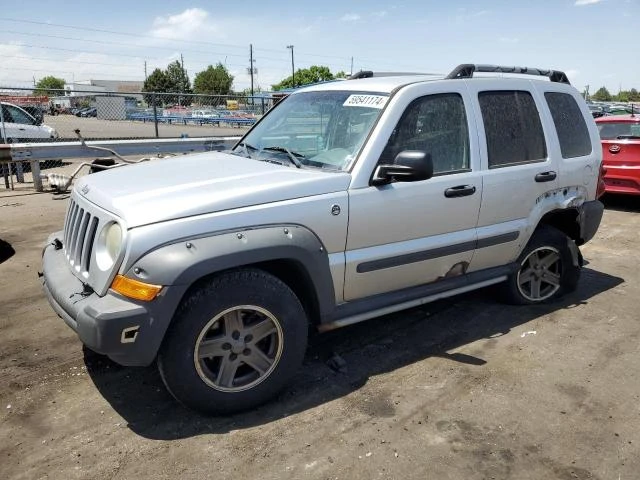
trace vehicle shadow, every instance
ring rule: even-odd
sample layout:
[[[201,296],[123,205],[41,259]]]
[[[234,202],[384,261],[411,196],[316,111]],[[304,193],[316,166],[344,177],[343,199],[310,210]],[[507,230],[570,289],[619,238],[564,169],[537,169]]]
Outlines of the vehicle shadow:
[[[600,200],[604,203],[606,210],[612,210],[624,212],[632,212],[630,213],[640,212],[640,196],[630,195],[618,195],[609,193],[604,195]]]
[[[0,240],[0,264],[12,257],[15,253],[15,251],[11,244],[1,239]]]
[[[218,434],[265,424],[318,406],[349,394],[365,385],[369,378],[432,357],[445,358],[479,368],[488,363],[484,359],[461,353],[448,351],[480,339],[495,338],[509,333],[512,329],[549,313],[589,303],[590,299],[623,283],[623,279],[584,267],[582,279],[577,291],[552,304],[522,307],[499,304],[494,300],[490,290],[486,289],[408,310],[323,334],[312,336],[303,367],[290,386],[274,400],[254,410],[230,416],[208,417],[191,411],[181,406],[167,393],[155,367],[141,368],[124,368],[85,348],[85,362],[90,377],[102,395],[127,422],[130,429],[145,438],[163,440],[184,438],[205,434]]]

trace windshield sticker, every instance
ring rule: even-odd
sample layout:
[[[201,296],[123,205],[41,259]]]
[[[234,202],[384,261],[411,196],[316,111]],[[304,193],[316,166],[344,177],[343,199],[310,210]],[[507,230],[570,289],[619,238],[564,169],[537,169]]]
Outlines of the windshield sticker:
[[[343,106],[360,107],[365,107],[381,109],[384,107],[389,97],[378,95],[361,95],[355,94],[349,96],[344,103]]]

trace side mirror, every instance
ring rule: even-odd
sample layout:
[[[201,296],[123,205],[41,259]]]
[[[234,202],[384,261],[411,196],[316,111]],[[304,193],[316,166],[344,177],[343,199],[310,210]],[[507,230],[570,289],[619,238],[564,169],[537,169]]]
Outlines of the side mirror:
[[[411,182],[429,179],[433,176],[433,162],[430,154],[420,151],[406,150],[397,154],[393,164],[383,164],[378,166],[375,171],[372,181],[372,185],[382,185],[387,184],[393,181],[402,182]]]

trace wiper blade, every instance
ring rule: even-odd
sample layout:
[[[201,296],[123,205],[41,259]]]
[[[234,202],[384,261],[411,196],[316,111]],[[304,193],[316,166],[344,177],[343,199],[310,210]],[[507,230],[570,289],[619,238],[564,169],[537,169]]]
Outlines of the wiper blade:
[[[293,165],[294,165],[298,168],[302,168],[302,164],[297,157],[305,158],[305,156],[297,152],[293,152],[286,147],[282,146],[269,146],[262,149],[268,151],[273,151],[287,153],[288,157]]]
[[[257,151],[259,149],[245,142],[240,142],[242,143],[238,143],[236,147],[242,147],[245,153],[250,159],[251,157],[249,150]]]
[[[640,136],[634,135],[619,135],[615,138],[620,139],[636,139],[640,138]]]

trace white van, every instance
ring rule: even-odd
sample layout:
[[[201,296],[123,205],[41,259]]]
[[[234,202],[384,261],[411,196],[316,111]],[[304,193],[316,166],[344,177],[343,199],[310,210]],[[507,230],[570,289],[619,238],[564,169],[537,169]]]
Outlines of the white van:
[[[58,138],[58,134],[54,128],[40,124],[34,117],[18,106],[12,104],[1,102],[0,129],[0,138],[7,143],[29,142],[35,139],[53,139]]]

